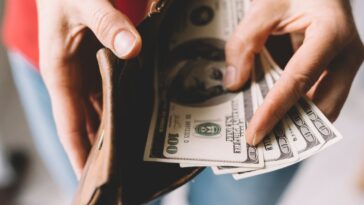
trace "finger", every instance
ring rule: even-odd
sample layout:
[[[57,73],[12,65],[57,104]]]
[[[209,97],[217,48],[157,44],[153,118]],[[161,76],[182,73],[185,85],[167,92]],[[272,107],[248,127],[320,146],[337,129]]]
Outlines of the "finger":
[[[302,33],[298,33],[299,32],[295,33],[291,33],[290,36],[291,42],[293,49],[294,52],[297,51],[302,44],[304,39],[304,35]]]
[[[39,35],[41,40],[39,45],[40,59],[40,69],[41,75],[44,81],[51,99],[53,114],[57,130],[57,133],[77,176],[79,176],[86,160],[90,147],[86,134],[83,115],[82,102],[80,97],[76,94],[78,89],[73,86],[74,82],[71,77],[78,69],[67,69],[70,64],[67,60],[69,56],[64,45],[66,32],[58,26],[67,24],[63,18],[58,18],[61,14],[61,9],[56,9],[52,10],[46,9],[40,9],[39,16]]]
[[[254,1],[250,10],[236,29],[226,44],[226,58],[227,68],[224,79],[225,87],[230,90],[236,90],[242,87],[244,83],[248,80],[253,64],[255,54],[259,53],[263,47],[268,37],[278,22],[282,14],[285,7],[280,3],[274,3],[273,5],[266,1]]]
[[[329,69],[324,72],[321,76],[319,81],[313,86],[307,94],[308,96],[318,107],[326,116],[332,122],[336,120],[339,115],[342,108],[348,96],[352,83],[357,72],[364,58],[364,49],[362,43],[357,40],[347,46],[335,59],[329,66]]]
[[[343,79],[343,76],[337,75],[341,72],[333,72],[324,72],[320,79],[317,83],[317,85],[313,86],[308,93],[308,98],[312,100],[315,104],[330,121],[332,122],[336,120],[345,102],[349,92],[351,86],[351,82],[342,84],[337,82],[348,81],[350,79]],[[353,78],[352,74],[349,78]]]
[[[321,25],[320,29],[315,27],[315,32],[306,32],[306,38],[302,46],[296,52],[287,65],[280,79],[268,94],[261,107],[257,110],[252,119],[247,130],[247,140],[249,144],[258,144],[264,137],[284,115],[299,98],[309,90],[335,55],[338,49],[334,47],[336,39],[336,36],[331,32],[329,28],[325,28]]]
[[[51,98],[52,106],[58,134],[66,152],[74,169],[77,176],[79,177],[81,174],[86,161],[91,146],[88,140],[88,135],[84,110],[82,101],[80,96],[75,95],[74,89],[70,89],[63,87],[59,85],[53,85],[48,87]]]
[[[114,8],[112,4],[108,1],[104,0],[99,0],[95,1],[89,2],[87,6],[81,4],[82,18],[84,22],[95,34],[100,42],[106,47],[112,50],[114,54],[118,56],[119,58],[126,59],[134,57],[140,52],[142,43],[141,38],[137,31],[130,20],[118,10]]]

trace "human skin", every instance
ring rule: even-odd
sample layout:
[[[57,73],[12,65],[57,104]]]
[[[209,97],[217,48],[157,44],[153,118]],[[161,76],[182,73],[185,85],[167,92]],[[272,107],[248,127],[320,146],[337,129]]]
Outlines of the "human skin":
[[[254,145],[260,142],[264,137],[285,114],[298,99],[306,94],[332,122],[337,118],[349,93],[351,85],[364,57],[364,48],[354,23],[349,0],[254,0],[248,12],[226,45],[227,67],[225,78],[225,86],[230,90],[237,90],[248,80],[253,66],[254,55],[261,51],[269,35],[293,34],[293,41],[296,51],[286,66],[280,79],[268,94],[263,103],[257,110],[250,122],[246,134],[248,143]]]
[[[286,33],[305,34],[302,44],[289,62],[280,80],[269,93],[262,106],[258,109],[250,123],[247,132],[247,139],[249,144],[257,144],[274,125],[301,96],[307,94],[332,121],[336,118],[342,107],[350,89],[351,84],[364,56],[363,46],[355,27],[352,16],[349,2],[342,0],[255,0],[246,16],[242,21],[226,45],[227,68],[225,79],[225,86],[231,90],[237,90],[246,82],[251,71],[254,55],[262,49],[267,38],[271,34],[282,34]],[[100,90],[95,52],[102,45],[111,49],[120,59],[128,59],[134,57],[140,52],[142,43],[139,35],[127,16],[114,8],[112,2],[108,0],[94,0],[90,1],[82,0],[37,0],[39,25],[40,71],[50,95],[58,134],[78,177],[85,164],[90,148],[93,143],[99,123],[101,113]]]
[[[39,24],[40,72],[50,95],[54,117],[58,134],[77,176],[79,176],[84,166],[91,146],[95,138],[101,115],[101,97],[100,78],[95,57],[97,49],[101,47],[100,43],[104,46],[112,50],[115,55],[122,59],[128,59],[134,57],[140,52],[142,43],[141,38],[129,18],[116,9],[110,1],[106,0],[51,0],[37,0],[37,4]]]

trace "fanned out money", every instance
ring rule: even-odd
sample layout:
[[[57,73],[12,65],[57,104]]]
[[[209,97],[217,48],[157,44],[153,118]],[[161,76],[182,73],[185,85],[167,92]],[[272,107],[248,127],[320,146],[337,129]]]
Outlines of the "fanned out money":
[[[266,95],[280,77],[282,71],[273,60],[267,50],[256,56],[254,71],[250,82],[238,92],[232,93],[225,90],[222,82],[225,68],[225,58],[224,49],[226,41],[242,18],[248,5],[249,0],[186,0],[173,15],[166,15],[167,23],[161,24],[166,28],[160,40],[158,51],[155,56],[156,60],[154,82],[154,108],[145,150],[144,160],[149,161],[169,163],[179,163],[181,167],[212,167],[215,174],[231,174],[237,180],[273,171],[289,166],[315,154],[327,147],[339,141],[342,137],[331,123],[311,101],[305,98],[300,99],[277,124],[261,143],[254,147],[246,143],[245,134],[248,124],[255,111],[262,103]]]

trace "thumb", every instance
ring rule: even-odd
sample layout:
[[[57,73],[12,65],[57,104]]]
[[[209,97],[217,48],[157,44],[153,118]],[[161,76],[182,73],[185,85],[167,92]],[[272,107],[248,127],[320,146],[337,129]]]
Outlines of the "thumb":
[[[141,38],[139,34],[132,23],[129,18],[113,7],[113,5],[109,1],[101,0],[97,0],[99,1],[94,1],[82,9],[85,12],[81,15],[83,21],[94,33],[100,42],[106,47],[113,51],[115,55],[122,59],[128,59],[134,57],[140,53],[142,43]]]

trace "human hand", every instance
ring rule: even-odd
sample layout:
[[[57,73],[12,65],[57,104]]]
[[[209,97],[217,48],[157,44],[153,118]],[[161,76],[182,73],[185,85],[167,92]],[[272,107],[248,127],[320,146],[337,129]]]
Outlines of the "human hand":
[[[227,69],[224,81],[227,88],[231,90],[237,90],[248,80],[253,64],[255,55],[261,51],[269,35],[277,35],[289,33],[303,36],[303,40],[285,68],[281,78],[269,93],[263,103],[256,112],[249,124],[247,131],[247,143],[254,145],[258,144],[264,137],[285,114],[303,95],[307,95],[332,122],[336,119],[346,99],[355,76],[364,58],[364,48],[355,26],[351,11],[349,0],[307,0],[303,1],[291,0],[254,0],[247,14],[227,43],[226,47]]]
[[[98,127],[101,113],[101,86],[99,73],[96,60],[96,51],[101,47],[100,42],[106,47],[112,50],[119,58],[126,59],[136,56],[141,49],[141,38],[131,22],[127,17],[113,7],[111,1],[107,0],[80,1],[66,0],[37,0],[39,29],[40,53],[40,71],[50,95],[51,99],[53,112],[59,137],[69,157],[76,174],[80,176]]]

